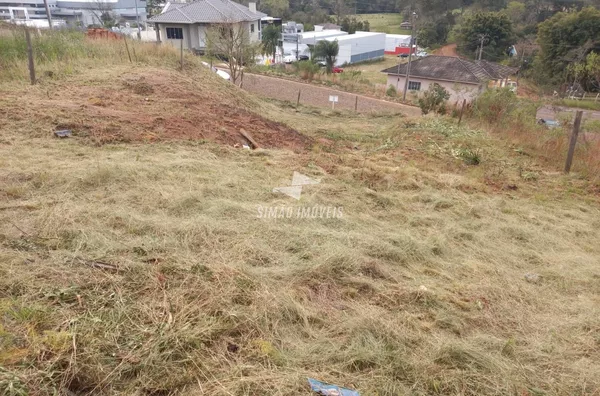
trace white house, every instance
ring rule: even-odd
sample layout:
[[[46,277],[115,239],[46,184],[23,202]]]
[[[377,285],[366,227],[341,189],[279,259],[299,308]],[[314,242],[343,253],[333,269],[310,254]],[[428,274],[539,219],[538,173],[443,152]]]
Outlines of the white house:
[[[489,86],[502,86],[503,81],[518,72],[517,68],[510,67],[487,61],[475,61],[457,57],[443,56],[428,56],[412,62],[409,77],[408,90],[418,95],[419,93],[428,89],[430,85],[436,83],[442,86],[450,93],[452,102],[466,100],[470,102],[478,96]],[[404,90],[407,70],[407,62],[381,71],[388,75],[387,84],[393,86],[400,92]]]
[[[227,23],[235,24],[247,30],[250,42],[261,41],[261,20],[266,14],[256,11],[256,3],[249,3],[248,7],[230,0],[198,0],[192,3],[171,3],[161,14],[150,19],[149,22],[154,23],[158,42],[166,43],[178,47],[183,43],[183,48],[203,51],[206,47],[206,31],[211,26]]]

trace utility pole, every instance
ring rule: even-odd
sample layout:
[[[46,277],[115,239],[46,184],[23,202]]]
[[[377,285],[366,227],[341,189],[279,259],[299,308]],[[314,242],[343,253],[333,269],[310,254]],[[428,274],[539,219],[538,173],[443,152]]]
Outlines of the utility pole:
[[[480,47],[479,51],[478,60],[482,60],[483,49],[484,43],[487,38],[487,35],[485,34],[481,34],[480,37]]]
[[[47,18],[49,25],[49,29],[52,30],[53,28],[52,19],[47,0],[44,0],[44,4],[47,17]]]
[[[398,56],[397,76],[396,91],[400,90],[399,89],[399,80],[400,74],[401,58],[402,57]],[[412,35],[411,38],[409,46],[410,48],[410,44],[412,44]],[[400,15],[402,16],[402,11],[400,11]],[[409,48],[409,57],[410,55],[410,50],[412,50]],[[409,14],[410,12],[410,7],[409,9]]]
[[[139,18],[138,4],[137,0],[135,0],[136,16],[136,21],[138,32],[137,34],[138,40],[141,40],[141,30]]]
[[[415,37],[415,26],[416,12],[413,12],[411,16],[411,36],[409,50],[409,58],[407,67],[406,72],[405,85],[403,93],[403,101],[406,101],[406,97],[409,85],[410,71],[412,62],[413,50],[413,44],[416,50],[416,45],[417,41]]]

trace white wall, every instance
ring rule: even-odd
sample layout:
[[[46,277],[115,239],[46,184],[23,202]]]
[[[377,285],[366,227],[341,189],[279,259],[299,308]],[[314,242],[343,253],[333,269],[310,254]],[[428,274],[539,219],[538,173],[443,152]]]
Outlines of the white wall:
[[[159,24],[161,42],[172,45],[178,48],[181,44],[179,39],[167,39],[166,29],[171,27],[183,29],[184,41],[184,49],[200,49],[206,47],[206,33],[210,26],[211,25],[201,24],[188,25],[182,24],[168,24]],[[260,35],[259,31],[260,21],[258,20],[253,22],[243,22],[239,24],[240,28],[245,29],[248,35],[250,42],[258,42]],[[254,24],[254,32],[251,33],[251,25]]]
[[[459,83],[453,82],[432,80],[414,77],[410,77],[409,81],[414,82],[421,82],[421,87],[420,91],[414,93],[421,94],[428,89],[431,84],[437,83],[446,89],[451,95],[449,102],[452,103],[459,101],[460,102],[465,99],[470,102],[478,96],[483,91],[484,87],[480,85]],[[391,85],[397,88],[398,92],[400,93],[404,91],[405,81],[405,77],[402,76],[388,75],[387,86]]]

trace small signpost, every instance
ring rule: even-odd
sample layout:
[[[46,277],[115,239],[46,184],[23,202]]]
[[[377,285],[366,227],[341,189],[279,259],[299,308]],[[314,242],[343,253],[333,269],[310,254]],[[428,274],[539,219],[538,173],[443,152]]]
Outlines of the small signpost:
[[[335,108],[335,104],[338,103],[339,99],[337,95],[330,95],[329,98],[329,100],[332,104],[332,110],[336,109]]]

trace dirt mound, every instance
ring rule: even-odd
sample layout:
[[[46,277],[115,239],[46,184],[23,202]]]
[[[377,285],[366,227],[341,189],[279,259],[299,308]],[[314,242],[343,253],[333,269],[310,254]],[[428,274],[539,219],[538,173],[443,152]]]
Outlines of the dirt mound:
[[[54,129],[72,129],[75,136],[86,138],[96,144],[119,142],[150,142],[174,139],[211,141],[234,146],[249,143],[239,132],[244,128],[262,148],[284,148],[300,152],[310,146],[310,139],[285,125],[267,119],[247,109],[253,104],[244,103],[237,88],[223,81],[215,81],[212,74],[200,73],[197,79],[161,69],[125,73],[110,72],[105,75],[84,78],[80,76],[73,81],[57,84],[51,93],[32,90],[13,96],[15,108],[10,110],[12,114],[18,113],[24,102],[28,102],[29,114],[32,110],[39,113],[45,121],[49,118]]]

